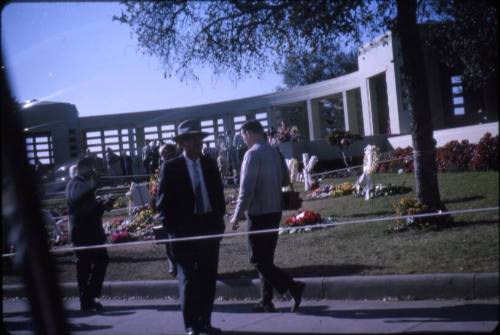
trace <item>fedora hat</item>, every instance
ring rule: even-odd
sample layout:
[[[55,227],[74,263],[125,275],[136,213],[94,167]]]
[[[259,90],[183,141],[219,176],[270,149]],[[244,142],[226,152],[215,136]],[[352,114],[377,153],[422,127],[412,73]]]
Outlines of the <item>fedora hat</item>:
[[[203,138],[211,134],[202,131],[201,127],[201,123],[199,120],[189,119],[191,120],[186,120],[180,123],[178,127],[178,135],[173,138],[176,142],[184,138],[191,136],[200,136]]]

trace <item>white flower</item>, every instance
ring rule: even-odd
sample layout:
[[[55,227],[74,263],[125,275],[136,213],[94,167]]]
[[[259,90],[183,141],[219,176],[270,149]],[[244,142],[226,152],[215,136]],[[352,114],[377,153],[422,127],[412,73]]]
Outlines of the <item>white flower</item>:
[[[401,169],[398,169],[397,173],[399,174],[403,174],[404,170],[400,168]]]

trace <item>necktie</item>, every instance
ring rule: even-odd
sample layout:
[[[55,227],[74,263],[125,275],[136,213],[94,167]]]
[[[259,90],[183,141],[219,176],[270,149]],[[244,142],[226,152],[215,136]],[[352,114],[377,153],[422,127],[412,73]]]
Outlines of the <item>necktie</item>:
[[[192,167],[193,165],[193,173],[195,188],[194,187],[195,203],[195,214],[200,215],[204,213],[204,203],[202,194],[201,183],[201,177],[199,173],[198,165],[198,161],[194,161]]]

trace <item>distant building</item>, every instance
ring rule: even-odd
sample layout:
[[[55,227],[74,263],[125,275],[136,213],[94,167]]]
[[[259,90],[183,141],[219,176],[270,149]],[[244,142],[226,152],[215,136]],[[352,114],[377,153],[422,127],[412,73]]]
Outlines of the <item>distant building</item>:
[[[242,123],[249,119],[259,119],[266,128],[279,125],[282,120],[288,125],[297,125],[305,142],[300,143],[292,154],[297,155],[305,151],[318,155],[320,159],[334,158],[337,154],[324,140],[327,130],[334,128],[345,130],[366,136],[364,142],[353,148],[354,154],[362,155],[362,148],[366,142],[378,145],[383,150],[411,145],[409,106],[401,80],[402,63],[399,42],[390,32],[359,48],[358,58],[359,70],[343,76],[305,86],[259,96],[202,105],[160,110],[86,117],[79,117],[75,106],[67,103],[41,102],[23,108],[22,115],[26,129],[26,143],[30,159],[39,158],[43,164],[58,165],[82,155],[86,148],[102,157],[107,146],[116,151],[123,150],[133,157],[135,172],[140,170],[140,150],[147,140],[162,139],[167,142],[175,135],[177,123],[187,118],[201,119],[203,130],[212,134],[205,140],[214,148],[217,138],[228,131],[238,131]],[[495,78],[479,91],[469,92],[464,90],[461,72],[447,68],[426,48],[423,53],[429,80],[429,93],[434,133],[438,146],[454,139],[468,139],[474,143],[487,131],[494,135],[498,134],[497,82]]]

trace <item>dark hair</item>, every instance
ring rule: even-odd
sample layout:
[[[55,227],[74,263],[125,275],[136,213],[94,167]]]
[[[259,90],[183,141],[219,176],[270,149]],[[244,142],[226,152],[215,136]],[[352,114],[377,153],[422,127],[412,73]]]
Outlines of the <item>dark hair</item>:
[[[249,120],[242,125],[241,128],[243,131],[247,131],[259,134],[265,136],[265,133],[263,128],[261,124],[258,120]]]
[[[85,171],[92,171],[92,170],[95,166],[95,160],[91,157],[84,157],[77,162],[77,173],[81,173]]]

